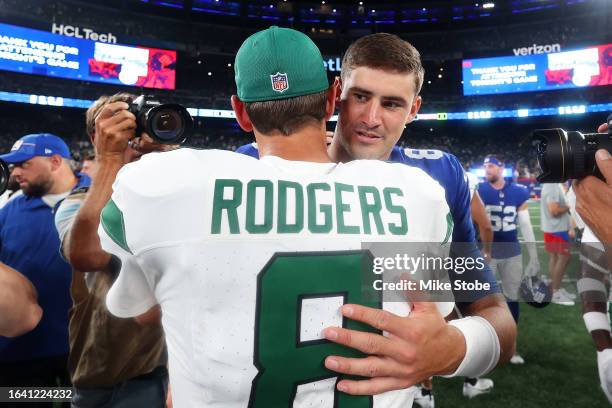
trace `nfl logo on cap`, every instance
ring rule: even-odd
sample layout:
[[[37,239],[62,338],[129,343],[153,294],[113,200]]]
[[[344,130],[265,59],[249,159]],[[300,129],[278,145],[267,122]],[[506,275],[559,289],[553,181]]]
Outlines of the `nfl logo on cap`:
[[[271,80],[272,84],[272,89],[277,92],[281,93],[287,90],[289,88],[287,74],[278,72],[274,75],[270,75]]]

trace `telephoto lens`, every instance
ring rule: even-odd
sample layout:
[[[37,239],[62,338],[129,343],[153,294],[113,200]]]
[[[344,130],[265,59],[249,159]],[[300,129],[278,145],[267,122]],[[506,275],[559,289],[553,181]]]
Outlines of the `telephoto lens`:
[[[155,142],[163,144],[182,144],[188,139],[192,132],[193,128],[193,120],[186,108],[178,104],[164,104],[149,96],[141,95],[132,102],[129,109],[136,117],[137,125],[136,134],[139,135],[145,131]]]
[[[566,131],[560,128],[535,130],[532,135],[532,143],[535,148],[538,162],[542,172],[536,179],[540,182],[547,183],[564,182],[570,179],[581,179],[591,174],[603,180],[603,176],[597,166],[595,156],[596,150],[605,149],[612,154],[612,114],[607,117],[608,133],[592,133],[584,134],[578,131]]]

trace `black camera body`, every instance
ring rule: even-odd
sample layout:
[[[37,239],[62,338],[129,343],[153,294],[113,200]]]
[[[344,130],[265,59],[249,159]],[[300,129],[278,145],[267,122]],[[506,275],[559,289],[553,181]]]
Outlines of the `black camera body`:
[[[562,129],[547,129],[534,131],[532,137],[532,143],[535,147],[538,161],[542,172],[536,179],[540,182],[548,183],[559,182],[564,182],[570,179],[581,179],[587,176],[592,175],[604,180],[603,176],[596,164],[595,154],[598,149],[605,149],[612,154],[612,114],[607,118],[608,128],[608,133],[592,133],[586,134],[576,131],[566,131]]]
[[[129,111],[136,116],[137,125],[136,134],[139,135],[145,132],[157,143],[166,144],[182,144],[189,138],[193,130],[193,119],[185,107],[178,104],[163,104],[153,97],[149,96],[141,95],[130,104]]]

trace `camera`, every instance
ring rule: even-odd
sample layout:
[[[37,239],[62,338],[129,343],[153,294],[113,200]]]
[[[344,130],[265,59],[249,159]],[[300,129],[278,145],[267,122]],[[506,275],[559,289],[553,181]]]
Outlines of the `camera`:
[[[595,152],[600,149],[605,149],[612,154],[612,114],[607,117],[608,133],[592,133],[584,134],[578,131],[566,131],[562,129],[553,129],[535,130],[532,135],[532,143],[535,147],[538,161],[542,172],[536,179],[540,182],[548,183],[559,182],[564,182],[570,179],[581,179],[587,176],[592,175],[604,180],[603,176],[596,165]]]
[[[182,144],[188,139],[192,132],[193,128],[193,119],[185,107],[178,104],[163,104],[151,96],[140,95],[130,105],[129,111],[136,116],[137,125],[136,134],[139,135],[145,132],[157,143],[166,144]]]

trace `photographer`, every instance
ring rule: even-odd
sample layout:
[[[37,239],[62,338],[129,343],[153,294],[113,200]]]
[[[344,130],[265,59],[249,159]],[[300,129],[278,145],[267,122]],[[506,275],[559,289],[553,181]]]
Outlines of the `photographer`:
[[[110,254],[102,250],[97,233],[101,210],[110,198],[112,184],[118,171],[126,164],[139,159],[142,154],[156,150],[162,150],[169,147],[152,143],[145,133],[132,139],[119,158],[108,153],[106,132],[100,132],[100,123],[111,124],[105,128],[112,132],[133,133],[136,126],[134,115],[125,110],[136,96],[123,93],[99,98],[88,110],[86,116],[87,130],[96,151],[96,157],[91,188],[77,191],[68,197],[59,207],[55,220],[62,244],[62,252],[73,268],[71,291],[74,303],[69,325],[70,343],[69,369],[75,391],[72,402],[72,408],[104,405],[109,407],[122,406],[165,407],[168,380],[166,366],[167,358],[163,333],[159,320],[159,311],[155,309],[138,320],[117,318],[109,313],[104,302],[107,293],[113,282],[116,265]]]

